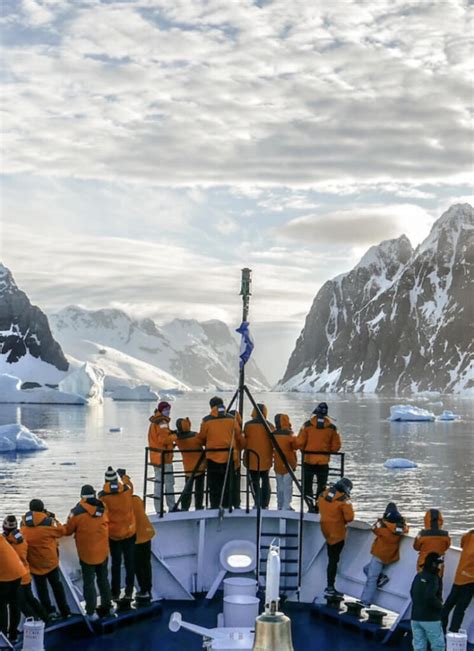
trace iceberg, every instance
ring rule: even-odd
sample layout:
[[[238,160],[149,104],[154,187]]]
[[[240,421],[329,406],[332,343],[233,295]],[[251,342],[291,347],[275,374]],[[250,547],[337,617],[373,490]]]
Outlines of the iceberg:
[[[5,373],[0,376],[0,403],[18,403],[41,404],[67,404],[84,405],[88,401],[83,397],[73,393],[68,393],[58,390],[46,387],[33,388],[21,390],[22,380],[19,378]]]
[[[105,372],[98,367],[87,362],[69,373],[59,384],[59,389],[64,392],[69,393],[76,394],[85,398],[89,404],[98,404],[103,403],[104,381]]]
[[[435,421],[435,415],[430,411],[411,405],[395,405],[390,408],[390,414],[389,421]]]
[[[22,452],[47,449],[47,445],[43,440],[21,424],[8,424],[6,425],[0,426],[0,453],[11,452]]]
[[[461,420],[460,416],[453,413],[452,411],[448,410],[444,410],[441,415],[437,416],[436,419],[438,421],[452,421]]]
[[[414,462],[405,458],[393,458],[385,460],[384,467],[388,469],[407,469],[416,468],[419,466]]]
[[[118,401],[159,401],[159,395],[151,389],[149,385],[144,384],[139,386],[131,387],[123,385],[117,387],[111,391],[111,396],[113,400]]]

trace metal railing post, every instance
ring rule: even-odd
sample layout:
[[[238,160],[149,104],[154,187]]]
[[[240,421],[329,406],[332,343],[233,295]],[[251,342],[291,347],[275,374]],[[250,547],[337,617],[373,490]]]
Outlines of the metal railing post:
[[[161,476],[160,497],[160,518],[162,518],[164,514],[164,482],[165,472],[164,455],[165,454],[161,453],[161,463],[160,472]]]
[[[148,454],[149,448],[145,446],[145,459],[144,478],[143,499],[145,512],[146,510],[147,491],[148,475]]]

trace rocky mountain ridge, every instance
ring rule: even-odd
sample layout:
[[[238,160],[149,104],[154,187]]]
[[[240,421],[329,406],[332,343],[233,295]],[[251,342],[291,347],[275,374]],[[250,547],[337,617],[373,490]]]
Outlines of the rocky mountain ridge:
[[[414,251],[406,236],[386,241],[368,251],[354,269],[325,283],[316,296],[290,359],[284,376],[277,388],[281,390],[409,393],[427,390],[446,392],[463,392],[474,387],[472,330],[474,314],[472,297],[474,250],[474,210],[469,204],[456,204],[444,213],[434,224],[429,235]]]

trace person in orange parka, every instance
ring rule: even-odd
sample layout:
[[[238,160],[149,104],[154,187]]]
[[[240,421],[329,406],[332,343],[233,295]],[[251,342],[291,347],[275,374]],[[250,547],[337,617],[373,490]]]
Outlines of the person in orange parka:
[[[200,510],[204,508],[205,471],[206,464],[203,447],[199,441],[197,432],[191,430],[191,420],[187,418],[179,418],[176,422],[177,441],[176,442],[177,446],[182,453],[183,464],[186,480],[186,484],[182,494],[181,503],[181,507],[183,511],[188,511],[190,507],[193,488],[195,492],[195,509]],[[190,452],[188,450],[202,450],[200,451]]]
[[[136,576],[140,589],[136,596],[137,599],[147,600],[151,599],[152,581],[151,554],[151,540],[155,535],[155,531],[145,511],[143,500],[138,496],[134,494],[132,503],[136,521],[135,565]]]
[[[26,569],[26,573],[22,578],[19,593],[19,604],[21,612],[27,617],[43,620],[45,623],[48,619],[48,615],[40,603],[35,597],[31,588],[32,579],[27,558],[28,545],[18,528],[17,518],[13,515],[7,515],[3,522],[3,535],[17,554]]]
[[[402,515],[399,513],[395,503],[391,502],[386,507],[383,517],[378,519],[372,528],[375,538],[371,550],[372,557],[370,561],[364,568],[364,572],[367,578],[361,597],[361,601],[366,608],[371,605],[378,587],[381,587],[387,583],[389,579],[383,572],[386,566],[399,560],[399,548],[403,535],[407,534],[409,530]]]
[[[19,591],[22,577],[28,572],[19,557],[3,535],[0,535],[0,632],[9,637],[12,642],[16,641],[18,633],[17,629],[20,619],[20,600]]]
[[[48,582],[51,587],[61,616],[65,618],[70,616],[71,612],[66,597],[59,570],[59,560],[58,539],[65,535],[65,530],[62,524],[56,519],[54,514],[46,510],[41,499],[32,499],[29,505],[30,510],[22,517],[21,532],[28,545],[27,558],[40,602],[49,615],[54,615],[55,609],[51,603],[48,588]]]
[[[124,469],[114,470],[110,465],[105,474],[105,484],[97,497],[106,505],[109,521],[109,543],[112,562],[111,575],[112,599],[116,601],[120,600],[121,586],[121,575],[122,557],[125,565],[125,600],[131,601],[133,596],[134,582],[134,549],[136,537],[136,522],[133,507],[133,486]]]
[[[112,607],[111,591],[108,576],[109,540],[109,521],[105,504],[97,499],[95,489],[90,485],[85,485],[81,488],[80,501],[71,511],[65,526],[66,535],[74,534],[76,546],[82,572],[83,590],[86,607],[86,613],[91,620],[98,620],[97,607],[97,593],[95,585],[96,580],[101,599],[100,611],[104,615],[109,614]]]
[[[234,485],[232,493],[228,490],[236,477],[236,470],[240,464],[240,452],[243,447],[243,441],[237,413],[233,416],[226,411],[223,401],[220,397],[216,396],[210,399],[210,414],[203,418],[198,437],[199,442],[205,446],[206,452],[208,481],[211,508],[219,508],[222,494],[222,506],[225,508],[235,501],[236,490]],[[232,457],[229,461],[229,451],[232,446],[233,452]],[[222,451],[212,451],[217,448]],[[226,472],[228,472],[226,481]]]
[[[448,531],[442,529],[443,521],[442,513],[437,509],[430,509],[425,513],[424,520],[425,528],[419,531],[413,543],[414,549],[419,552],[417,563],[417,568],[418,572],[423,571],[423,567],[426,556],[431,552],[435,552],[439,556],[443,556],[451,545],[451,540]],[[443,566],[440,566],[440,578],[443,574]]]
[[[339,559],[345,543],[346,531],[346,525],[354,519],[354,513],[350,497],[352,481],[344,477],[323,492],[318,501],[321,529],[327,543],[328,562],[327,571],[327,587],[325,591],[325,596],[342,595],[335,589],[335,581]]]
[[[462,550],[451,591],[443,607],[442,614],[442,618],[443,628],[446,629],[448,622],[450,612],[454,607],[454,611],[449,628],[449,632],[458,632],[461,627],[465,612],[474,596],[474,528],[462,535],[461,542],[461,546]]]
[[[171,405],[165,401],[161,401],[152,415],[149,420],[150,424],[148,432],[148,447],[163,450],[165,452],[153,451],[150,452],[150,461],[154,468],[154,503],[156,513],[161,515],[161,498],[163,478],[164,476],[164,488],[167,506],[169,511],[173,510],[175,506],[173,463],[173,447],[176,440],[176,436],[170,429],[169,425],[170,421]]]
[[[253,490],[255,505],[257,505],[259,495],[260,498],[260,506],[266,510],[269,505],[271,494],[269,475],[269,471],[272,466],[273,454],[273,445],[264,423],[265,422],[268,428],[272,431],[275,429],[272,423],[266,420],[268,412],[266,405],[261,403],[257,405],[264,419],[262,419],[255,408],[252,410],[252,419],[246,422],[244,428],[244,446],[246,451],[244,454],[244,462],[249,472]]]
[[[295,471],[297,464],[297,459],[295,451],[296,447],[296,438],[293,433],[291,423],[287,414],[277,414],[275,417],[275,428],[274,435],[279,446],[290,467]],[[279,510],[295,510],[291,507],[292,491],[292,478],[285,464],[275,448],[273,452],[274,468],[276,476],[277,490],[277,505]]]
[[[328,416],[328,403],[322,402],[317,405],[309,421],[305,422],[300,431],[297,438],[297,447],[303,451],[303,482],[305,499],[315,504],[326,487],[328,478],[330,453],[338,452],[341,447],[341,438],[336,427]],[[315,500],[313,493],[313,482],[316,475],[317,485]],[[310,451],[326,452],[329,454],[310,454]]]

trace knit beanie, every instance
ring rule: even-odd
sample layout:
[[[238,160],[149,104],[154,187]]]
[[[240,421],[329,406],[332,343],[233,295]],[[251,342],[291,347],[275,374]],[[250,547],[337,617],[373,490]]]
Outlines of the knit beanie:
[[[3,527],[4,531],[8,532],[14,530],[18,528],[17,518],[13,515],[9,515],[7,516],[6,516],[3,522]]]
[[[161,401],[160,403],[159,401],[158,408],[157,406],[159,412],[163,413],[163,411],[167,409],[170,410],[171,408],[171,404],[166,401]]]
[[[93,498],[97,495],[92,485],[83,485],[81,489],[81,493],[80,494],[83,499]],[[112,480],[108,480],[106,481],[110,481]]]
[[[29,504],[29,507],[30,511],[37,512],[44,512],[45,509],[43,501],[39,499],[32,499]]]
[[[111,483],[119,481],[118,480],[118,476],[116,471],[115,471],[110,465],[105,473],[105,482]]]

